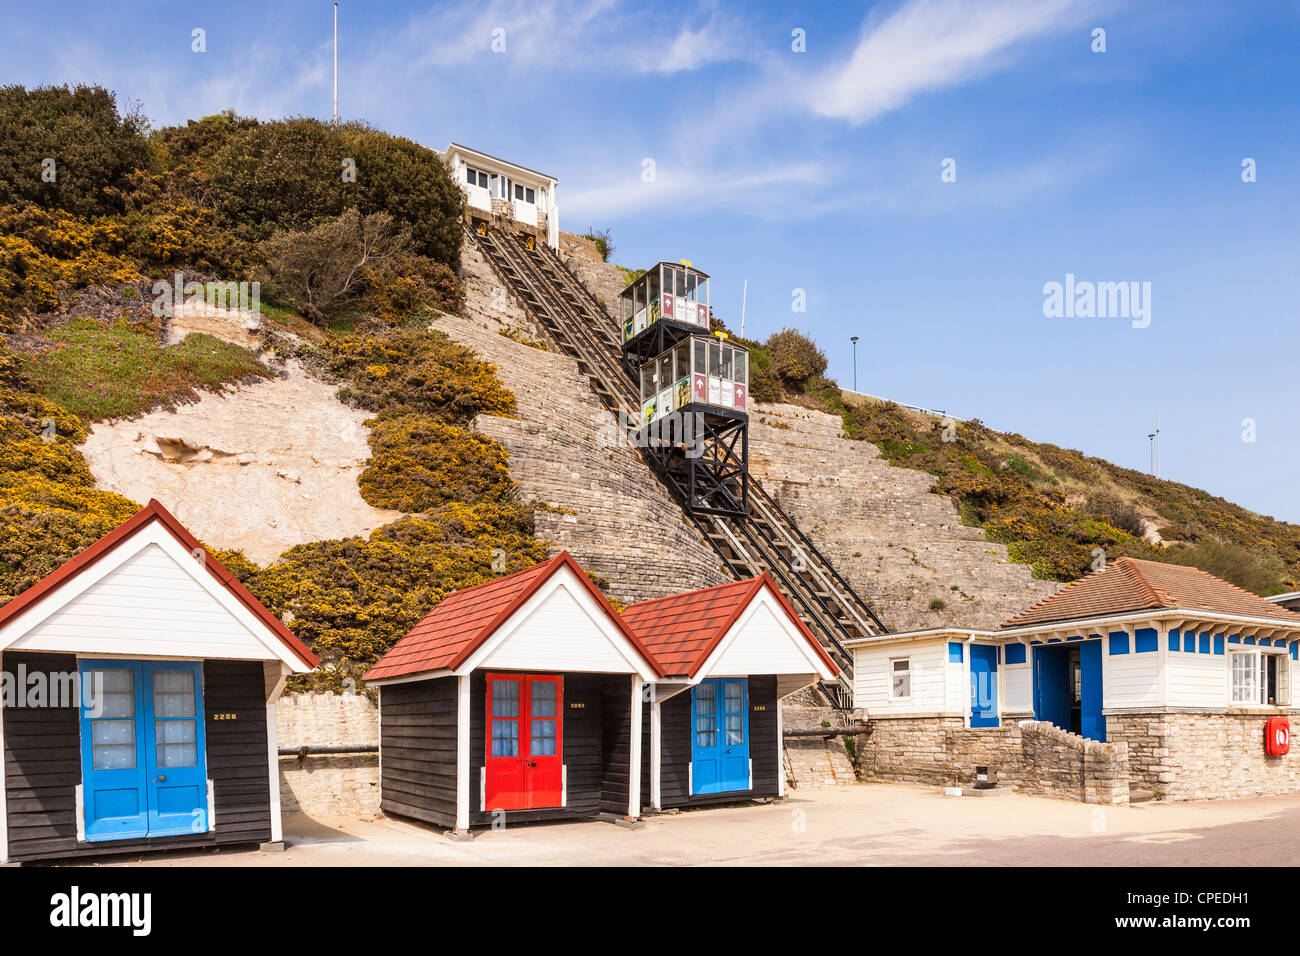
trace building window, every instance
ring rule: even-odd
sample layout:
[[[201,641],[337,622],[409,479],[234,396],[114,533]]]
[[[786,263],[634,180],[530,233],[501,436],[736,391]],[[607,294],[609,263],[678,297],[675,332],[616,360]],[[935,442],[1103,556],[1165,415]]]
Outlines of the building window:
[[[1235,704],[1251,705],[1258,702],[1258,676],[1257,671],[1258,655],[1251,653],[1235,653],[1231,655],[1232,699]]]
[[[514,199],[532,204],[536,201],[535,189],[531,188],[526,188],[519,184],[514,184]]]
[[[1289,684],[1290,664],[1285,655],[1252,650],[1230,652],[1232,704],[1244,706],[1286,706],[1290,704]]]
[[[469,185],[487,188],[489,178],[487,173],[470,167],[466,167],[466,181]]]
[[[891,688],[891,697],[895,699],[911,698],[911,681],[910,662],[909,658],[891,660],[892,683]]]

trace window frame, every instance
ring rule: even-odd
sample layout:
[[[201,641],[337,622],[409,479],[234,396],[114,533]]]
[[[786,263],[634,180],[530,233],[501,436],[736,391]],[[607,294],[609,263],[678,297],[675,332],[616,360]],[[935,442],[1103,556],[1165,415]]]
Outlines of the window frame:
[[[889,658],[889,692],[891,701],[912,700],[913,680],[913,672],[911,664],[911,655]],[[895,681],[895,675],[904,672],[907,676],[907,694],[896,694]],[[895,666],[900,663],[905,664],[905,670],[899,671]]]
[[[1236,708],[1287,708],[1291,706],[1291,690],[1290,657],[1285,647],[1277,648],[1266,646],[1243,646],[1230,648],[1227,652],[1228,688],[1229,706]],[[1252,686],[1250,690],[1251,699],[1243,699],[1237,694],[1236,663],[1238,659],[1251,661]],[[1275,688],[1275,703],[1267,703],[1268,683],[1266,679],[1265,657],[1279,658]]]

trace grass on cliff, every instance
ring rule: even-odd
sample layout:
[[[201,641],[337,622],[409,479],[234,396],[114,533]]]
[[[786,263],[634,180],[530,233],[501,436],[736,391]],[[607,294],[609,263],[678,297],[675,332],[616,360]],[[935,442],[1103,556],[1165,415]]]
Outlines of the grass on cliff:
[[[39,393],[86,421],[136,417],[160,406],[168,406],[197,397],[197,390],[214,390],[233,382],[267,375],[267,370],[251,352],[206,334],[192,333],[177,344],[161,348],[156,327],[121,322],[105,325],[85,318],[73,320],[67,328],[50,331],[47,336],[53,347],[25,359],[26,370]]]

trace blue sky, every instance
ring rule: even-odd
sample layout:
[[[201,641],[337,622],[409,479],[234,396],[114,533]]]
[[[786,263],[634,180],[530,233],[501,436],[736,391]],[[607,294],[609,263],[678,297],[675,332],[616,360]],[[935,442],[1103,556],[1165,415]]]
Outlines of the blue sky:
[[[453,139],[555,174],[564,229],[612,228],[618,261],[634,266],[685,257],[714,276],[713,305],[733,328],[739,325],[743,280],[749,278],[745,334],[758,338],[789,324],[810,333],[831,357],[830,374],[852,385],[849,336],[858,334],[858,386],[864,392],[929,406],[1145,470],[1156,406],[1162,414],[1163,474],[1282,519],[1300,522],[1296,307],[1297,214],[1300,210],[1300,87],[1294,74],[1300,11],[1295,5],[1031,0],[906,0],[864,5],[713,2],[656,4],[498,0],[470,4],[373,3],[341,2],[340,112],[440,149]],[[330,2],[173,3],[45,3],[0,11],[6,44],[5,83],[94,82],[138,101],[157,125],[227,109],[264,118],[331,113]],[[1043,286],[1070,274],[1083,281],[1151,283],[1149,327],[1120,318],[1046,318]],[[944,159],[955,160],[956,181],[940,181]],[[1256,161],[1257,181],[1241,181],[1246,157]],[[195,28],[205,30],[206,53],[191,50]],[[805,290],[806,312],[792,312],[795,289]],[[1105,29],[1105,53],[1092,51],[1096,28]],[[491,50],[497,29],[505,31],[505,52]],[[1255,441],[1242,441],[1245,419],[1254,420]],[[805,52],[792,50],[794,30],[804,31]],[[654,182],[642,180],[645,160],[654,161]]]

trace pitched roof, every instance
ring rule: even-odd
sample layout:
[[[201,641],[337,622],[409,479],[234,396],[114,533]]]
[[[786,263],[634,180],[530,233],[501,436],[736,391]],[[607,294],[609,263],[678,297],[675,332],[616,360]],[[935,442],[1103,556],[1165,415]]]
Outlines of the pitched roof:
[[[657,675],[661,671],[638,637],[627,627],[566,549],[543,563],[488,582],[447,595],[379,660],[362,678],[368,681],[404,676],[444,669],[454,670],[466,661],[472,653],[514,614],[549,579],[563,567],[569,568],[617,628],[632,644]]]
[[[157,522],[190,551],[205,550],[203,565],[240,603],[256,617],[309,669],[319,665],[319,659],[263,605],[156,499],[151,499],[146,506],[125,522],[57,569],[0,607],[0,628],[6,624],[97,562],[150,523]]]
[[[757,594],[766,586],[782,606],[791,621],[834,674],[839,669],[800,619],[767,573],[757,577],[638,603],[627,608],[622,615],[623,621],[637,633],[667,674],[693,677]]]
[[[1170,609],[1199,610],[1274,620],[1300,627],[1300,615],[1196,568],[1128,557],[1121,557],[1014,616],[1002,624],[1003,629],[1148,610]]]

